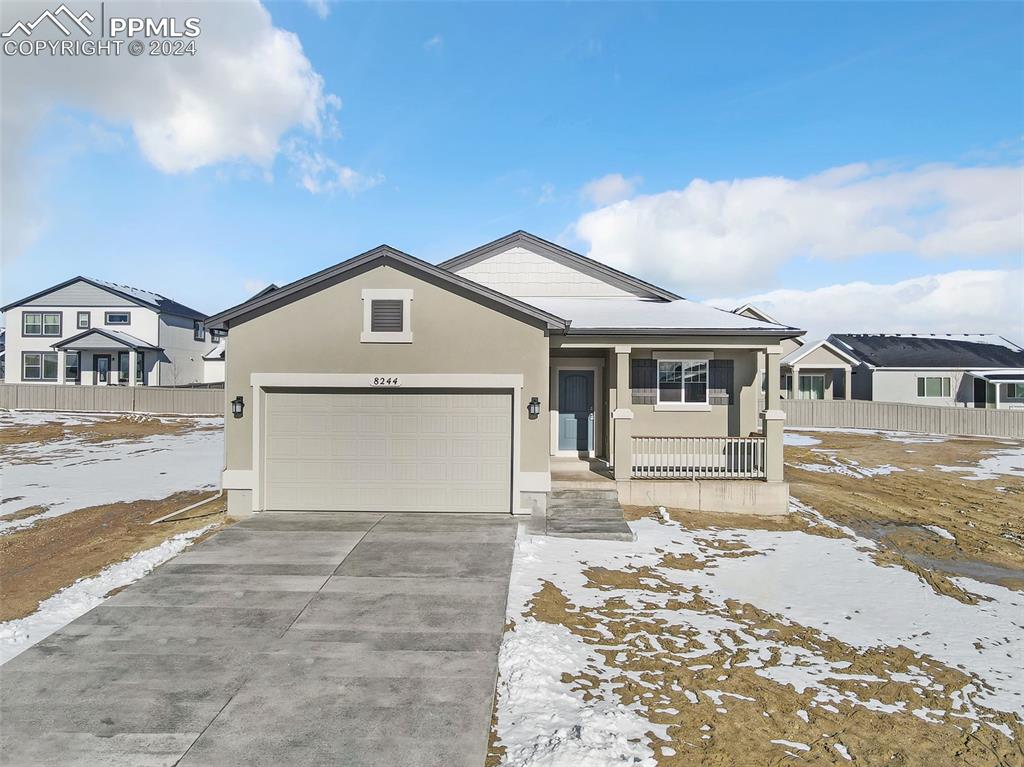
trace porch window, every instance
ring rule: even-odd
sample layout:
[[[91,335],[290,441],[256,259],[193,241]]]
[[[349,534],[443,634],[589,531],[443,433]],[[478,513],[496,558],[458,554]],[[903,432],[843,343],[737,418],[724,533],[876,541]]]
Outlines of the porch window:
[[[951,390],[951,381],[950,377],[917,377],[917,396],[929,398],[932,397],[949,397]]]
[[[798,384],[799,388],[798,393],[798,399],[813,399],[824,400],[825,385],[824,375],[799,375]]]
[[[118,382],[121,384],[126,384],[129,382],[130,360],[129,352],[118,352]]]
[[[125,311],[109,311],[105,313],[105,324],[110,325],[130,325],[130,313]]]
[[[23,380],[39,380],[56,381],[58,377],[58,356],[56,352],[27,352],[22,355],[23,364],[22,375]]]
[[[708,404],[708,360],[679,360],[659,359],[658,364],[658,395],[657,404]]]
[[[80,356],[79,352],[66,352],[65,357],[65,383],[79,383],[80,379]]]

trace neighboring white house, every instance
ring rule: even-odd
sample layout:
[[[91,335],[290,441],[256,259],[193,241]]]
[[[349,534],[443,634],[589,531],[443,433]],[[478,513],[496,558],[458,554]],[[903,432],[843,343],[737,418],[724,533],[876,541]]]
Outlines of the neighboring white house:
[[[852,387],[853,399],[932,405],[1008,409],[1024,408],[1024,348],[996,334],[832,334],[828,339],[829,344],[861,361],[853,368]]]
[[[215,345],[205,327],[206,314],[150,291],[78,276],[2,307],[8,339],[5,354],[7,383],[59,383],[93,385],[129,385],[174,386],[215,382],[206,378],[204,357]]]

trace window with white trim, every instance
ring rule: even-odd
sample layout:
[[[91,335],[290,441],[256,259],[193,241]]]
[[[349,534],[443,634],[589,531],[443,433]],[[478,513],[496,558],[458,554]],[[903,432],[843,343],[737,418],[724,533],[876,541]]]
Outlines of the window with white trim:
[[[1024,383],[1008,383],[1006,386],[1006,399],[1011,399],[1015,400],[1020,399],[1024,399]]]
[[[206,331],[204,323],[199,320],[194,320],[193,331],[194,340],[202,342],[206,340]]]
[[[822,374],[800,374],[798,377],[798,388],[797,399],[810,399],[823,400],[825,397],[825,376]]]
[[[708,404],[708,360],[686,359],[679,360],[669,359],[658,359],[658,377],[657,404],[704,404]]]
[[[69,351],[65,353],[65,383],[71,384],[80,382],[80,353]]]
[[[363,289],[362,293],[363,311],[363,330],[359,339],[364,343],[411,343],[413,339],[411,324],[411,304],[414,291],[406,289]]]
[[[58,377],[58,354],[54,352],[23,352],[22,357],[22,380],[35,380],[56,381]]]
[[[105,324],[110,325],[130,325],[130,312],[124,311],[109,311],[105,313]]]
[[[922,376],[917,378],[917,396],[923,398],[927,398],[950,397],[951,387],[951,381],[950,377],[930,376]]]

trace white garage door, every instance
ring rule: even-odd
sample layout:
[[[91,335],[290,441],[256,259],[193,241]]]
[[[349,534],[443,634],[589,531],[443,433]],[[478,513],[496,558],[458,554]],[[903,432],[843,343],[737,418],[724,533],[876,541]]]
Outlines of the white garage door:
[[[273,392],[266,393],[264,460],[265,508],[275,510],[351,510],[376,511],[510,512],[511,484],[512,414],[510,393],[490,392],[332,390]]]

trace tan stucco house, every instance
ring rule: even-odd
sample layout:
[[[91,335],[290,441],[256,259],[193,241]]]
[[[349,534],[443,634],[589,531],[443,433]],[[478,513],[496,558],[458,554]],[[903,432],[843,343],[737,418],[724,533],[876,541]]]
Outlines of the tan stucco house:
[[[853,371],[861,362],[847,351],[826,339],[806,344],[792,350],[783,356],[781,362],[781,394],[782,398],[827,400],[838,399],[850,399],[853,388]]]
[[[782,478],[782,414],[779,410],[779,362],[785,341],[802,336],[801,330],[702,305],[524,232],[516,232],[436,266],[384,245],[222,312],[209,320],[209,326],[231,334],[226,364],[226,465],[222,480],[233,516],[264,510],[365,510],[520,513],[544,508],[551,487],[582,469],[606,475],[624,502],[739,511],[785,512],[788,493]],[[764,359],[767,410],[759,407],[759,359]]]

